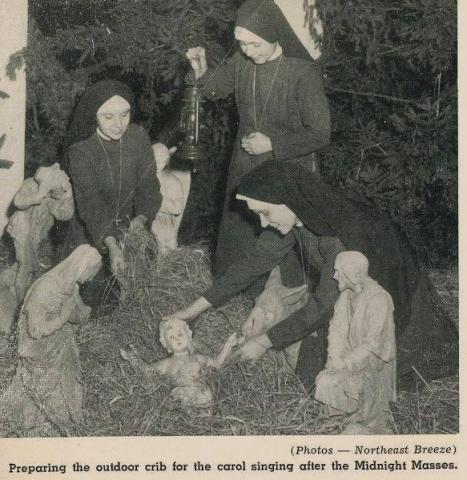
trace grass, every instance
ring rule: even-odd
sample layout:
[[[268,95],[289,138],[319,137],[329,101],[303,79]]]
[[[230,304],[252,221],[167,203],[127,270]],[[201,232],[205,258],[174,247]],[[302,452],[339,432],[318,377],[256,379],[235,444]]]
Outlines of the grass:
[[[189,410],[170,398],[171,387],[163,379],[153,382],[146,381],[119,357],[119,349],[134,345],[146,361],[154,361],[167,356],[158,339],[158,325],[162,316],[185,306],[203,292],[212,283],[207,248],[202,245],[180,249],[168,257],[157,259],[157,247],[151,236],[138,232],[125,238],[125,250],[128,266],[127,272],[120,279],[122,286],[120,305],[111,316],[98,316],[81,326],[77,334],[81,355],[85,394],[85,422],[67,433],[75,436],[162,435],[277,435],[300,434],[338,434],[342,427],[339,419],[323,419],[317,404],[291,372],[285,369],[281,353],[270,351],[254,366],[243,364],[228,364],[219,372],[208,372],[208,380],[216,400],[211,410]],[[457,376],[431,382],[427,385],[420,379],[411,391],[399,391],[397,402],[392,405],[393,429],[398,434],[431,433],[456,433],[459,428],[459,401]],[[199,317],[194,326],[194,339],[197,350],[202,353],[214,355],[232,331],[238,329],[253,304],[247,297],[239,296],[217,310],[212,309]],[[14,372],[15,358],[14,339],[8,339],[0,353],[0,391],[5,388]],[[432,275],[442,299],[450,304],[455,296],[457,273],[436,271]],[[21,435],[20,431],[9,428],[8,435]],[[451,315],[458,311],[451,307]]]

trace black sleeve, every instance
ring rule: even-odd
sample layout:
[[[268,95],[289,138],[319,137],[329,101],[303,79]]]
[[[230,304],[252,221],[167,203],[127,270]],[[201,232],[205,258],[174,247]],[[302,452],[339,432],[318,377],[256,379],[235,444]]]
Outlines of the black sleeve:
[[[226,97],[234,92],[235,84],[235,74],[237,63],[239,59],[239,54],[236,53],[226,61],[226,63],[220,66],[209,68],[199,81],[202,86],[203,96],[209,99],[215,100]]]
[[[298,310],[284,320],[280,322],[269,330],[267,334],[271,342],[275,348],[280,349],[285,347],[302,339],[306,336],[320,327],[328,323],[333,313],[334,305],[339,295],[338,284],[333,278],[334,272],[334,264],[337,254],[344,250],[342,243],[338,239],[333,240],[326,245],[326,250],[320,247],[321,253],[325,261],[323,266],[320,271],[320,275],[319,282],[308,303],[302,309]]]
[[[258,238],[253,247],[248,251],[243,254],[239,261],[229,267],[225,274],[218,278],[210,289],[205,292],[203,297],[216,307],[221,305],[237,294],[244,290],[252,284],[263,275],[267,273],[282,262],[293,248],[295,243],[295,239],[292,233],[282,236],[270,230],[264,230]]]
[[[316,297],[312,296],[307,304],[302,309],[298,310],[284,320],[280,322],[269,330],[267,335],[275,349],[282,349],[302,339],[312,332],[329,322],[333,312],[333,305],[328,306],[322,305]]]

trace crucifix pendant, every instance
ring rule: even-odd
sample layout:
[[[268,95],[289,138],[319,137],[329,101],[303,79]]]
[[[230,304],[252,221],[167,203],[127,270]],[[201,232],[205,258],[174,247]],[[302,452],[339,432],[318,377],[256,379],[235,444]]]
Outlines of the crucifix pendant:
[[[113,224],[114,223],[116,227],[120,227],[120,223],[123,221],[119,218],[117,217],[113,220]]]

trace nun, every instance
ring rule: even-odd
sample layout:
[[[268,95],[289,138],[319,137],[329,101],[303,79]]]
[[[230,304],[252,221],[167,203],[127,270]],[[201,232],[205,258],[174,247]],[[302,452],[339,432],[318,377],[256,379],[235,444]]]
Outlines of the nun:
[[[67,134],[67,169],[72,184],[77,215],[69,222],[64,244],[61,249],[60,260],[64,258],[80,244],[89,244],[98,249],[104,260],[104,267],[99,275],[82,289],[83,301],[93,307],[112,303],[112,290],[112,285],[117,285],[112,279],[126,268],[120,244],[124,231],[130,227],[141,228],[151,225],[161,205],[160,185],[156,173],[154,155],[148,134],[142,127],[131,122],[134,109],[134,95],[126,84],[113,80],[103,80],[92,85],[83,94],[77,106]]]
[[[321,53],[318,46],[312,39],[309,32],[309,9],[302,9],[303,1],[297,8],[297,2],[264,0],[246,0],[238,10],[234,33],[238,46],[238,51],[220,67],[208,69],[204,47],[190,48],[187,53],[196,78],[202,84],[205,98],[216,100],[234,94],[239,115],[239,126],[228,173],[226,197],[217,242],[215,269],[217,275],[222,275],[247,247],[253,244],[261,228],[256,218],[235,199],[233,194],[241,177],[257,166],[268,160],[275,159],[282,162],[298,163],[314,173],[318,170],[316,153],[330,141],[330,116],[328,102],[324,91],[322,71],[317,60]]]

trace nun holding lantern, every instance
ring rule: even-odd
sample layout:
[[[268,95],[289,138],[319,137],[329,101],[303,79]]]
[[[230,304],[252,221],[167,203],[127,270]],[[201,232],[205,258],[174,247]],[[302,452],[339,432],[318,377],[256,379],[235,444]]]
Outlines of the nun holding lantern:
[[[227,181],[227,196],[218,238],[216,257],[216,274],[222,274],[254,240],[260,229],[256,220],[233,201],[233,194],[240,178],[255,167],[268,160],[274,159],[285,162],[297,162],[313,172],[317,170],[315,152],[327,144],[330,137],[330,117],[328,104],[324,91],[321,69],[315,60],[320,56],[319,48],[311,37],[306,20],[310,8],[304,9],[302,1],[266,0],[246,0],[238,10],[234,34],[240,48],[226,63],[211,71],[208,67],[204,47],[190,48],[187,53],[196,77],[202,83],[204,95],[211,99],[222,98],[234,92],[240,121]]]
[[[131,123],[134,99],[132,91],[126,84],[112,80],[104,80],[94,84],[85,91],[77,106],[67,135],[68,155],[67,169],[73,186],[76,208],[76,215],[69,224],[64,247],[61,253],[63,259],[78,245],[87,243],[97,248],[104,257],[104,272],[82,290],[83,301],[96,308],[102,302],[109,284],[107,277],[112,273],[117,274],[126,267],[119,243],[123,230],[129,227],[141,227],[152,223],[161,204],[160,186],[154,168],[154,155],[148,135],[143,128]]]

